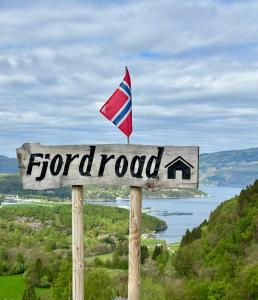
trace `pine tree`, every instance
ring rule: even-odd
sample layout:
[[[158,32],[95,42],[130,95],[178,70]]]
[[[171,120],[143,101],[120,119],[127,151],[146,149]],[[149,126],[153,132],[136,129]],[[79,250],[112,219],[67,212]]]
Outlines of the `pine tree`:
[[[152,259],[155,260],[156,260],[157,257],[162,254],[163,250],[163,246],[161,245],[156,245],[152,255]]]
[[[141,246],[141,264],[144,264],[146,259],[149,257],[149,253],[148,248],[146,245],[142,245],[144,246]]]
[[[38,300],[40,299],[36,296],[35,291],[33,287],[34,286],[28,285],[27,285],[24,291],[23,295],[22,300]]]
[[[71,299],[72,289],[72,270],[71,263],[67,261],[65,261],[61,264],[60,269],[60,271],[57,278],[54,282],[52,290],[53,298],[53,300],[57,300],[64,299],[64,300]]]
[[[187,229],[183,237],[182,238],[181,242],[181,246],[183,246],[189,243],[190,241],[190,232],[188,228]]]
[[[27,270],[25,277],[26,277],[26,281],[31,285],[38,287],[40,286],[40,279],[42,275],[42,262],[40,258],[35,259],[37,260],[31,262]]]

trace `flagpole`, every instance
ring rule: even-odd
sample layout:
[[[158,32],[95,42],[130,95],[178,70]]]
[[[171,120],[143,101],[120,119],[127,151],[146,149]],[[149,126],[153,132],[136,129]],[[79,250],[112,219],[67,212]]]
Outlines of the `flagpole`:
[[[130,136],[127,136],[127,144],[130,144]],[[128,70],[126,65],[125,68],[125,72]]]
[[[140,300],[140,275],[141,253],[141,221],[142,215],[141,217],[142,209],[142,187],[130,186],[130,208],[129,231],[129,243],[128,266],[128,300]],[[127,144],[131,143],[130,142],[129,135],[127,138]]]
[[[128,266],[128,300],[140,300],[140,265],[141,259],[140,255],[141,245],[141,224],[142,202],[142,191],[141,187],[134,186],[130,186],[130,208],[129,231],[129,243]],[[130,135],[132,131],[132,116],[131,112],[132,108],[131,93],[131,81],[129,72],[126,65],[125,68],[125,75],[123,80],[119,86],[113,94],[102,107],[100,111],[105,117],[116,125],[127,137],[127,144],[130,145],[130,140],[128,135]],[[126,123],[124,128],[120,127],[121,121]],[[121,112],[118,108],[120,107],[125,107]],[[127,103],[127,106],[123,106]],[[113,114],[115,109],[115,115]]]

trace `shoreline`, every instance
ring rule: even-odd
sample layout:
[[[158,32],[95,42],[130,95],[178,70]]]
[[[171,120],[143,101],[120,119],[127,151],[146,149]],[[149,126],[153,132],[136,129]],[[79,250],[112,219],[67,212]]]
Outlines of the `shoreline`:
[[[209,195],[192,195],[187,196],[183,196],[159,197],[143,197],[142,200],[153,200],[151,199],[158,200],[167,200],[171,199],[172,200],[176,199],[191,198],[207,198],[212,197]],[[126,201],[130,201],[130,198],[113,199],[99,198],[97,199],[91,199],[93,200],[84,199],[84,203],[90,203],[88,204],[95,202],[93,203],[100,202],[113,202]]]

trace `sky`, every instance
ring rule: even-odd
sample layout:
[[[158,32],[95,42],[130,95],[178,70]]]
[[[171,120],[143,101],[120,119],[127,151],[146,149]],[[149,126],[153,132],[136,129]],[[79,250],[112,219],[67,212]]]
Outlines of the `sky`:
[[[72,1],[64,0],[38,1],[0,0],[0,154],[15,158],[15,149],[27,142],[37,142],[50,145],[65,144],[126,143],[126,137],[110,122],[99,113],[99,109],[115,90],[123,78],[126,64],[131,72],[133,109],[133,132],[130,143],[139,144],[168,145],[199,145],[201,153],[235,149],[241,149],[258,146],[258,1],[209,0],[133,1]]]

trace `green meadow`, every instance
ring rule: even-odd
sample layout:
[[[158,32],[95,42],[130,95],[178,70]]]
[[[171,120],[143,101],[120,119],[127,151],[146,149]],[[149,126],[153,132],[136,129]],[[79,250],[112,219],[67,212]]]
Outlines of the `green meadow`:
[[[20,275],[0,276],[0,300],[21,300],[25,287],[25,280],[22,274]],[[37,296],[43,296],[47,297],[50,293],[50,289],[44,288],[37,288],[35,289]]]

